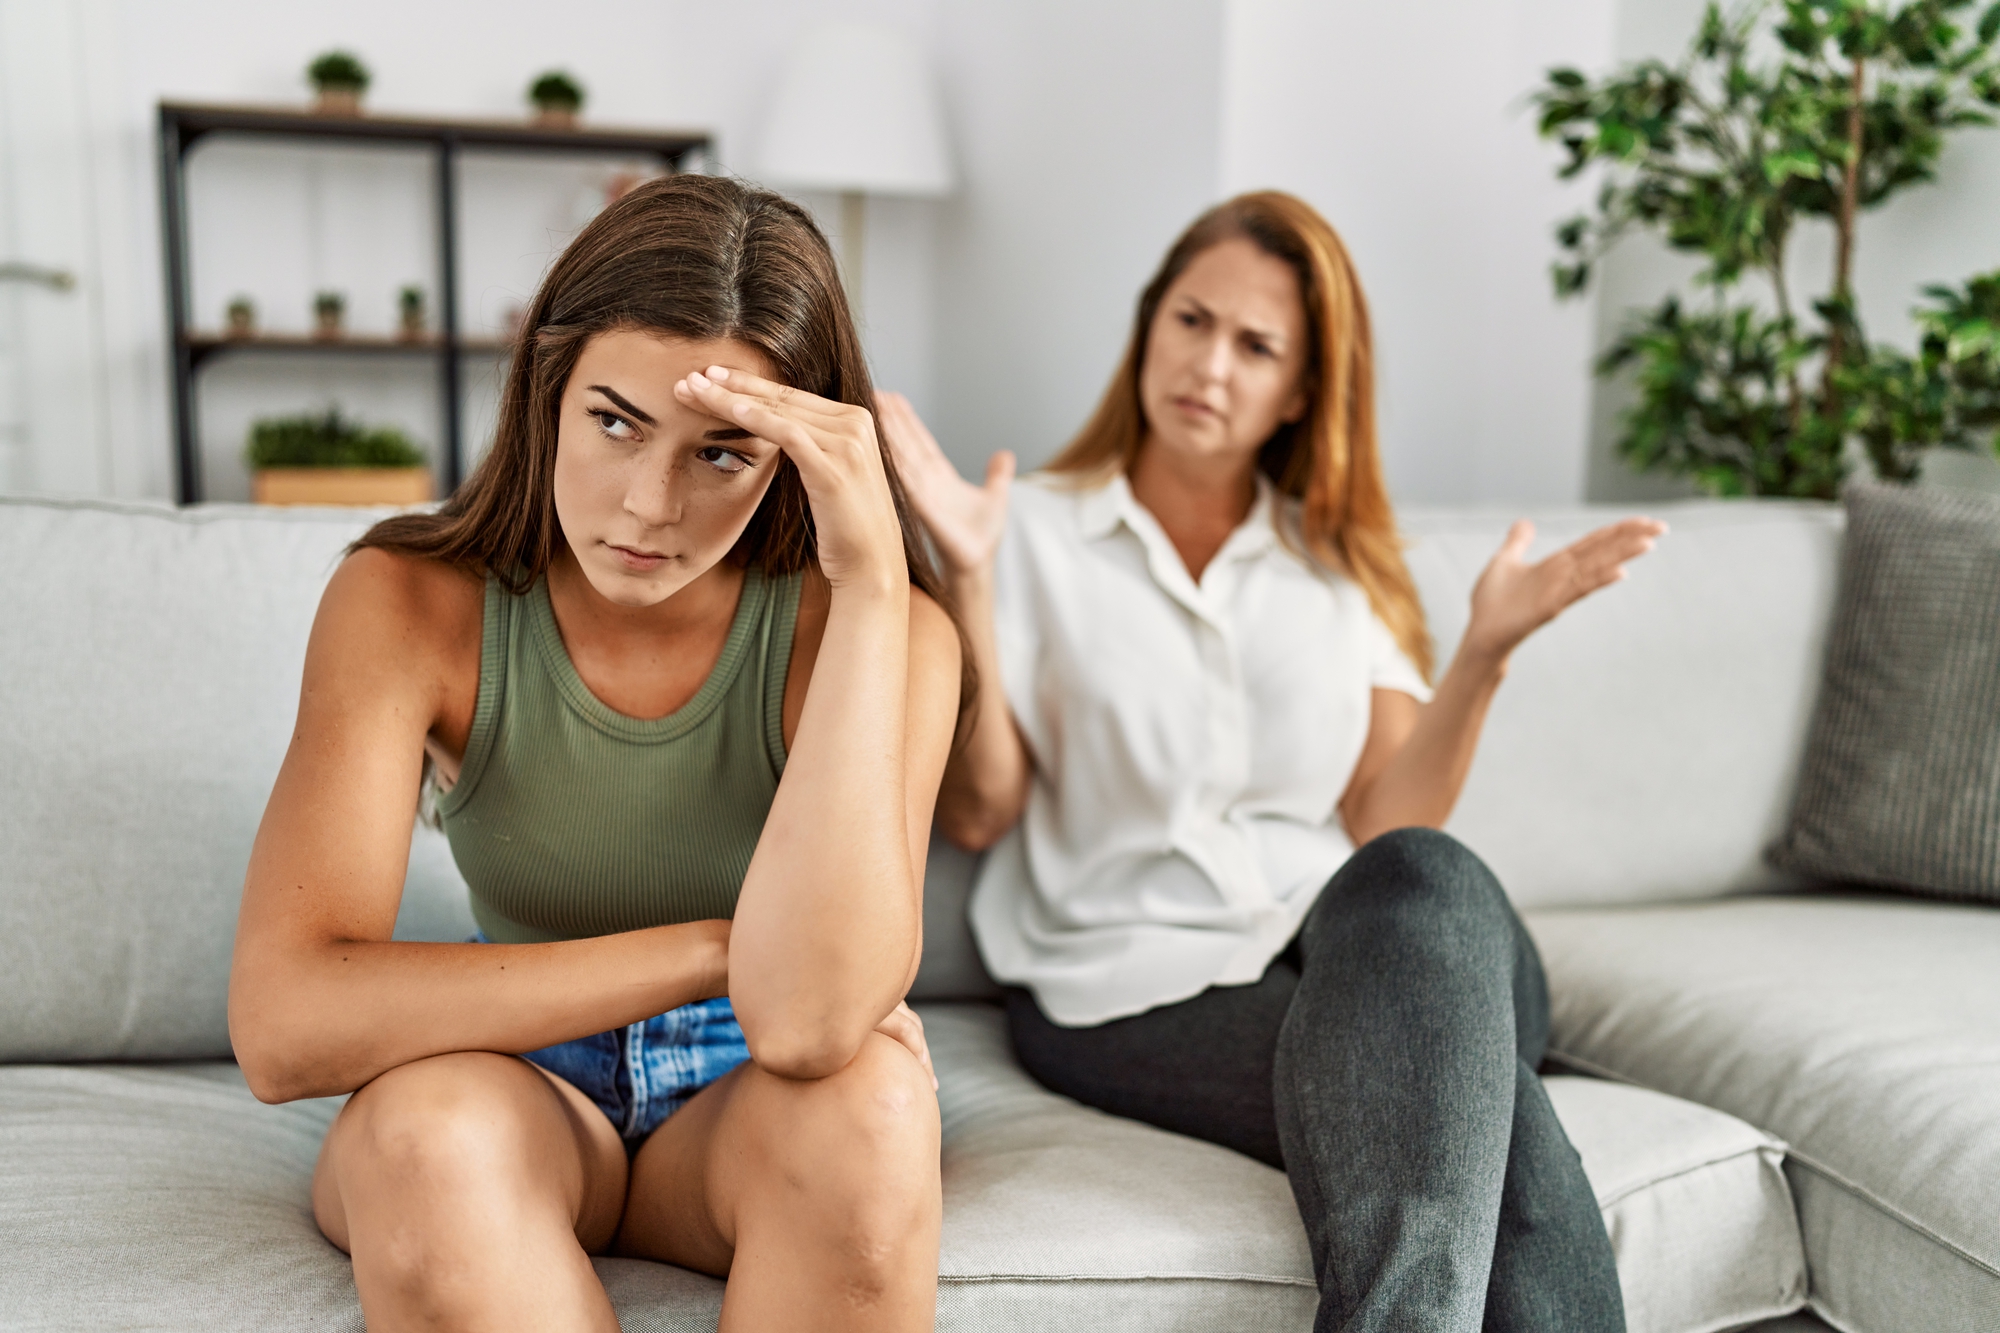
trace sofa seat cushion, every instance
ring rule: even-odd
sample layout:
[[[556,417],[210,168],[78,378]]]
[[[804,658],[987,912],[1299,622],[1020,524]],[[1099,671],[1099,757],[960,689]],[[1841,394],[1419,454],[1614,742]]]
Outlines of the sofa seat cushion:
[[[980,1328],[1078,1327],[1133,1330],[1239,1328],[1308,1330],[1317,1303],[1306,1240],[1285,1175],[1229,1150],[1092,1110],[1041,1088],[1012,1059],[1001,1011],[989,1004],[921,1007],[941,1082],[946,1220],[941,1267],[946,1287],[979,1288]],[[1558,1076],[1548,1089],[1603,1205],[1626,1295],[1629,1333],[1730,1329],[1797,1309],[1805,1300],[1805,1272],[1792,1203],[1781,1167],[1782,1145],[1744,1123],[1695,1105],[1603,1080]],[[957,1292],[940,1292],[940,1329],[954,1303]]]
[[[2000,1012],[2000,910],[1854,894],[1530,913],[1551,981],[1556,1049],[1572,1064],[1726,1111],[1785,1139],[1810,1267],[1814,1308],[1849,1333],[1989,1333],[2000,1326]]]
[[[337,1099],[264,1107],[249,1096],[233,1064],[0,1066],[0,1305],[9,1328],[142,1327],[203,1333],[298,1328],[362,1330],[348,1261],[317,1232],[308,1202],[312,1166]],[[998,1009],[974,1003],[924,1008],[943,1089],[945,1211],[937,1327],[949,1331],[1072,1328],[1119,1330],[1309,1329],[1316,1302],[1306,1243],[1284,1175],[1229,1151],[1090,1110],[1041,1089],[1012,1062]],[[1803,1294],[1803,1267],[1777,1147],[1768,1137],[1709,1109],[1595,1079],[1555,1078],[1549,1086],[1603,1202],[1627,1293],[1631,1333],[1685,1333],[1738,1326],[1798,1306]],[[627,1332],[715,1329],[722,1283],[667,1266],[627,1260],[597,1261]]]

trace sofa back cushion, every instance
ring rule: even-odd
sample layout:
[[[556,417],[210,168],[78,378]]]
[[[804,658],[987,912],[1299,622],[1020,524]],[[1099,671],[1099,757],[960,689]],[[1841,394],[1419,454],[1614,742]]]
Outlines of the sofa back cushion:
[[[1673,532],[1632,569],[1631,580],[1575,606],[1518,651],[1488,719],[1477,759],[1448,829],[1487,859],[1523,906],[1586,905],[1712,897],[1774,884],[1760,851],[1784,820],[1817,680],[1835,581],[1842,522],[1831,505],[1734,501],[1666,504],[1655,509]],[[1517,513],[1415,508],[1401,512],[1410,563],[1437,645],[1441,672],[1465,629],[1472,587]],[[934,840],[926,888],[925,957],[912,994],[919,999],[989,999],[999,989],[983,969],[964,917],[977,860]],[[1626,512],[1608,506],[1539,512],[1535,559]]]
[[[1818,680],[1836,580],[1842,523],[1838,507],[1810,502],[1739,501],[1667,503],[1650,511],[1672,526],[1655,551],[1631,566],[1629,579],[1577,605],[1522,645],[1494,702],[1474,767],[1448,829],[1487,860],[1523,906],[1589,905],[1699,898],[1775,885],[1761,851],[1784,824]],[[1403,514],[1411,566],[1444,664],[1465,630],[1471,588],[1514,517],[1511,513],[1416,510]],[[1596,507],[1539,514],[1534,560],[1626,511]]]
[[[0,1060],[209,1057],[227,1055],[226,985],[233,924],[249,847],[292,727],[307,631],[325,579],[372,514],[0,500],[0,858]],[[1832,506],[1735,502],[1664,506],[1675,530],[1624,584],[1572,610],[1518,652],[1451,829],[1489,860],[1524,905],[1585,904],[1701,897],[1770,883],[1758,853],[1782,824],[1817,676],[1834,579],[1841,518]],[[1445,662],[1463,630],[1470,590],[1512,514],[1418,509],[1404,512],[1413,570]],[[915,993],[937,999],[994,994],[962,923],[973,859],[937,847],[926,890],[926,959]],[[398,937],[459,939],[472,930],[462,885],[441,838],[423,829],[415,836]],[[1543,552],[1614,516],[1603,508],[1537,514]]]
[[[321,590],[341,553],[372,515],[219,508],[181,512],[157,506],[0,500],[0,833],[0,1061],[227,1057],[226,990],[236,911],[251,842],[293,725],[306,639]],[[472,928],[443,840],[427,831],[415,843],[400,934],[437,937]]]

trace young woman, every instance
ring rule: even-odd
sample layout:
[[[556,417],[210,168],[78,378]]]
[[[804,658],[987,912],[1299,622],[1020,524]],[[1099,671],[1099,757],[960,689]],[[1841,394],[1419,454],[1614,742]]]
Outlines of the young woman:
[[[255,844],[240,917],[230,1000],[231,1037],[253,1092],[268,1101],[353,1092],[321,1149],[312,1202],[326,1237],[349,1253],[369,1328],[616,1330],[589,1255],[636,1254],[727,1277],[723,1329],[928,1329],[933,1315],[940,1209],[937,1112],[920,1025],[900,1002],[917,966],[928,823],[960,701],[960,653],[868,411],[869,379],[824,239],[796,206],[722,179],[678,176],[634,190],[587,227],[554,266],[528,313],[491,453],[441,512],[379,523],[333,575],[310,638],[298,724]],[[437,773],[437,806],[488,944],[391,943],[410,830],[427,764]]]
[[[985,680],[969,742],[948,766],[938,812],[943,831],[969,848],[993,847],[974,892],[973,923],[988,966],[1007,983],[1013,1043],[1025,1067],[1051,1088],[1098,1107],[1238,1149],[1288,1171],[1313,1250],[1323,1330],[1622,1330],[1624,1317],[1612,1252],[1590,1187],[1536,1076],[1549,1020],[1540,963],[1498,884],[1474,855],[1442,833],[1512,649],[1566,606],[1612,581],[1665,530],[1647,519],[1617,523],[1534,565],[1523,561],[1533,530],[1518,523],[1474,590],[1470,627],[1433,696],[1429,640],[1384,489],[1375,436],[1369,319],[1340,239],[1305,203],[1266,192],[1221,204],[1182,235],[1141,297],[1130,348],[1094,418],[1042,475],[1011,491],[1012,456],[996,456],[982,488],[963,483],[904,401],[885,394],[878,410],[916,505],[936,540]]]

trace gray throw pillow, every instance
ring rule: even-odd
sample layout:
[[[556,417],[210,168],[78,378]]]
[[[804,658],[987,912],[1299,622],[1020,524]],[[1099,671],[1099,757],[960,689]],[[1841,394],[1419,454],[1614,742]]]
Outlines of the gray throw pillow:
[[[1847,534],[1822,686],[1812,723],[1789,827],[1768,853],[1775,866],[1815,879],[1867,884],[1931,895],[2000,903],[2000,497],[1935,489],[1856,484],[1846,492]]]

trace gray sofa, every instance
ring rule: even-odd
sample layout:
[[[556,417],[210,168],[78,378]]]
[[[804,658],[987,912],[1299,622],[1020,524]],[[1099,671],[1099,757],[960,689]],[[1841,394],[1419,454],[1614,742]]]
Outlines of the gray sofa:
[[[1840,533],[1838,511],[1809,505],[1675,506],[1673,535],[1627,585],[1578,609],[1521,651],[1452,830],[1489,859],[1527,914],[1551,973],[1561,1063],[1549,1088],[1595,1183],[1618,1254],[1633,1333],[1821,1327],[1810,1314],[1855,1333],[1991,1333],[2000,1320],[2000,912],[1891,898],[1791,892],[1764,871],[1759,850],[1781,824],[1813,694]],[[258,1105],[229,1061],[224,1002],[233,917],[247,850],[290,728],[307,629],[322,582],[365,515],[0,500],[0,1328],[360,1329],[347,1261],[318,1235],[307,1204],[310,1167],[337,1101]],[[963,920],[970,859],[940,845],[927,889],[927,958],[917,986],[942,1082],[946,1206],[937,1325],[942,1329],[1307,1329],[1315,1302],[1303,1236],[1282,1174],[1224,1150],[1094,1112],[1041,1090],[1016,1067]],[[1412,563],[1444,649],[1462,632],[1465,594],[1509,514],[1414,511]],[[714,1329],[721,1284],[659,1264],[599,1261],[627,1330]],[[440,837],[416,830],[399,936],[458,939],[471,929],[462,889]],[[1551,541],[1601,521],[1600,512],[1538,514]]]

